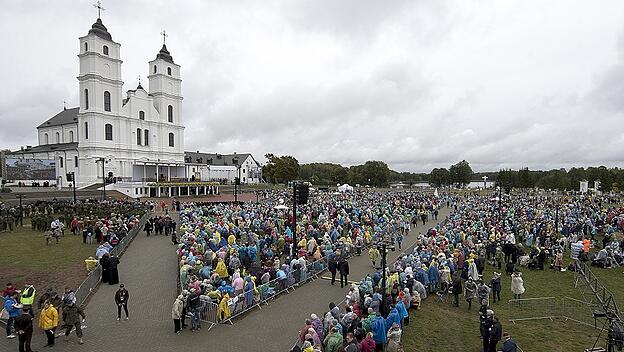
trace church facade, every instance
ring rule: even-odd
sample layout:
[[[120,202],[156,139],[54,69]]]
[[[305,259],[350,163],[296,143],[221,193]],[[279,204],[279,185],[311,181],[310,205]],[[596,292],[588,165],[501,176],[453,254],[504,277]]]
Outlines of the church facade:
[[[57,185],[67,186],[66,174],[74,172],[79,187],[103,182],[104,178],[120,181],[144,181],[185,177],[184,156],[184,126],[182,116],[181,71],[164,44],[153,60],[147,63],[149,91],[142,87],[141,83],[133,90],[123,93],[121,49],[121,45],[115,42],[99,17],[86,36],[79,37],[79,68],[78,84],[80,107],[65,109],[37,127],[38,135],[38,146],[15,152],[25,157],[55,159],[57,167]]]
[[[135,89],[123,92],[121,49],[99,17],[86,35],[79,38],[79,64],[78,87],[80,106],[63,110],[37,127],[38,145],[13,152],[12,157],[28,159],[50,159],[55,161],[57,187],[69,187],[68,174],[73,174],[78,188],[105,183],[129,196],[168,196],[209,194],[217,190],[207,183],[233,183],[237,176],[244,183],[261,183],[261,166],[250,154],[228,155],[184,152],[184,132],[181,84],[181,67],[175,62],[164,41],[154,60],[147,62],[148,91],[139,83]],[[185,182],[185,186],[178,185]]]

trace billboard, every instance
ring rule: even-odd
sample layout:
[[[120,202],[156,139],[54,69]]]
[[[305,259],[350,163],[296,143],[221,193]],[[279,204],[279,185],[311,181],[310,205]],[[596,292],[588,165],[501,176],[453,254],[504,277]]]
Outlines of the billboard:
[[[32,159],[12,158],[8,155],[5,160],[6,179],[11,181],[30,180],[55,180],[56,176],[55,161],[47,159]]]

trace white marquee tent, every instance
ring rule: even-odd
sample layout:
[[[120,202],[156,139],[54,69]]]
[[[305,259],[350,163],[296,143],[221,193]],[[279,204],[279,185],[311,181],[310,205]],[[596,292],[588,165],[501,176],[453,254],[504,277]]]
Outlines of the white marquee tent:
[[[340,192],[351,192],[353,191],[353,187],[347,184],[344,184],[340,186],[339,185],[338,190]]]

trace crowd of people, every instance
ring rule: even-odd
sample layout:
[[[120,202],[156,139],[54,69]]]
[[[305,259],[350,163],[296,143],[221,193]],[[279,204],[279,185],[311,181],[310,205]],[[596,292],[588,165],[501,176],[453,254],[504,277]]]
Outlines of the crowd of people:
[[[376,242],[383,236],[395,237],[399,234],[404,235],[424,214],[425,218],[437,210],[438,203],[434,196],[415,192],[359,192],[347,195],[327,193],[317,194],[306,205],[299,207],[296,231],[293,230],[291,213],[281,205],[289,196],[281,191],[268,194],[263,203],[227,204],[184,204],[180,212],[180,233],[177,251],[180,262],[180,277],[181,293],[174,303],[172,311],[176,334],[185,326],[184,319],[189,312],[192,317],[192,330],[199,329],[202,302],[211,302],[218,306],[218,319],[222,320],[230,317],[234,310],[241,311],[291,286],[306,281],[310,273],[328,267],[332,273],[332,285],[338,272],[341,277],[341,286],[346,284],[348,273],[348,256],[359,254],[369,245]]]
[[[83,344],[82,325],[86,316],[83,307],[77,303],[74,291],[69,288],[65,288],[65,292],[60,296],[51,289],[47,289],[39,298],[34,286],[27,282],[22,290],[18,290],[12,283],[8,283],[2,293],[4,304],[3,312],[7,315],[6,334],[7,339],[13,339],[18,338],[19,351],[31,351],[31,342],[36,321],[38,327],[45,332],[47,342],[44,347],[52,347],[55,343],[57,331],[61,331],[67,341],[71,332],[75,329],[79,344]]]
[[[382,271],[378,271],[351,287],[344,310],[331,303],[329,312],[319,318],[313,314],[300,333],[300,348],[304,351],[346,351],[399,350],[402,325],[408,323],[410,307],[418,307],[429,294],[444,300],[452,294],[454,306],[459,307],[462,294],[470,311],[474,302],[478,310],[484,352],[497,351],[501,344],[504,351],[515,351],[515,341],[503,331],[492,304],[500,300],[500,293],[503,288],[503,280],[507,280],[514,299],[522,299],[525,289],[522,268],[538,270],[565,270],[563,254],[571,250],[576,243],[582,243],[582,252],[589,258],[590,247],[599,246],[595,236],[599,234],[604,238],[602,248],[591,261],[596,262],[606,257],[608,265],[617,265],[621,259],[623,242],[616,241],[612,234],[624,228],[624,208],[610,207],[603,197],[549,197],[517,195],[500,200],[489,195],[468,194],[450,199],[448,204],[453,210],[446,221],[441,222],[416,238],[416,245],[411,252],[397,260],[387,271],[387,287],[381,287]],[[379,258],[379,251],[374,247],[368,250],[374,266]],[[484,269],[489,264],[495,270],[490,277],[484,279]],[[387,297],[386,303],[381,300],[384,289]],[[384,314],[382,307],[388,307]]]
[[[82,200],[75,205],[68,202],[38,202],[23,206],[24,216],[30,218],[34,230],[55,233],[57,238],[70,233],[77,236],[82,235],[84,244],[99,243],[94,256],[85,260],[88,269],[93,270],[98,263],[102,265],[102,281],[112,285],[119,282],[117,267],[120,260],[110,253],[128,234],[132,228],[140,225],[140,218],[150,205],[145,203],[125,200],[108,200],[104,202],[93,200]],[[28,282],[23,290],[17,290],[13,284],[8,284],[2,294],[4,301],[3,317],[7,322],[6,332],[9,339],[19,338],[20,350],[30,351],[30,341],[37,322],[40,329],[44,331],[47,337],[47,346],[54,346],[55,331],[63,328],[66,337],[75,329],[79,342],[82,344],[81,316],[84,320],[84,311],[73,290],[67,286],[60,296],[54,288],[47,288],[43,294],[37,295],[33,284]],[[18,206],[3,210],[5,214],[17,211],[20,215]]]

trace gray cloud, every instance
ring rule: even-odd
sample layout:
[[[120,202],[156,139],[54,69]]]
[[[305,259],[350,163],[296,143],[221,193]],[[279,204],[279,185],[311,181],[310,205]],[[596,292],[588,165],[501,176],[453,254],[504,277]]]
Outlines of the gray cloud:
[[[502,167],[544,168],[602,164],[622,166],[624,138],[621,126],[624,110],[624,5],[621,1],[544,3],[538,8],[526,2],[480,3],[458,1],[309,1],[194,1],[175,5],[165,0],[105,2],[104,23],[122,47],[124,89],[134,89],[138,75],[147,76],[147,61],[153,59],[161,44],[160,31],[165,27],[169,33],[168,47],[182,68],[186,150],[251,152],[260,157],[266,153],[291,154],[303,162],[329,161],[352,165],[373,159],[384,160],[399,171],[425,171],[466,159],[478,170],[495,170]],[[90,4],[67,1],[9,2],[0,13],[0,33],[10,33],[3,42],[0,67],[7,68],[0,92],[0,115],[2,148],[36,143],[36,126],[60,110],[65,99],[71,107],[77,105],[78,37],[86,34],[96,15]]]

